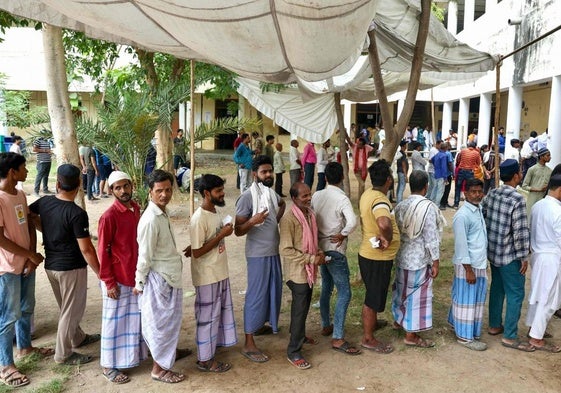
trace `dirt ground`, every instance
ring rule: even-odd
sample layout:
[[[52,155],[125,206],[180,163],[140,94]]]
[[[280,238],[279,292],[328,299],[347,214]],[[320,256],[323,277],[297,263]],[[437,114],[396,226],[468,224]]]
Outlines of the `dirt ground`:
[[[237,238],[233,235],[226,240],[239,343],[233,347],[218,350],[218,360],[230,362],[234,368],[225,374],[213,375],[199,372],[195,367],[196,355],[178,361],[173,369],[188,374],[185,382],[175,385],[168,385],[152,381],[149,374],[152,361],[147,360],[139,367],[128,372],[133,381],[124,385],[112,385],[102,377],[97,357],[92,363],[73,368],[73,375],[65,384],[65,391],[87,393],[114,392],[171,392],[182,391],[205,392],[291,392],[304,390],[311,393],[363,391],[371,392],[465,392],[477,390],[491,392],[559,392],[561,355],[541,352],[525,353],[501,347],[500,337],[488,336],[485,324],[482,340],[490,345],[486,352],[472,352],[456,344],[454,336],[443,320],[436,320],[434,329],[424,335],[436,341],[436,347],[431,349],[418,349],[406,348],[399,333],[387,328],[378,332],[377,336],[393,344],[396,350],[388,356],[365,351],[361,356],[349,356],[333,351],[330,347],[330,339],[319,335],[320,326],[319,309],[312,308],[308,318],[307,333],[320,341],[317,346],[306,346],[304,354],[313,367],[304,371],[297,370],[286,361],[286,346],[288,342],[289,310],[289,290],[284,289],[279,335],[256,337],[258,345],[272,358],[268,363],[254,364],[240,355],[243,342],[243,306],[246,281],[246,265],[244,255],[245,238]],[[58,310],[43,268],[39,269],[37,278],[36,335],[34,346],[54,345]],[[194,299],[188,260],[184,258],[184,312],[179,346],[195,350],[194,327]],[[90,271],[88,285],[88,303],[81,326],[89,333],[100,332],[101,300],[99,284],[94,274]],[[176,237],[180,250],[189,244],[187,200],[184,196],[175,200],[170,207]],[[235,201],[239,193],[235,188],[234,169],[230,170],[221,168],[222,173],[229,172],[226,188],[227,196],[224,212],[233,216]],[[91,233],[97,233],[97,221],[102,212],[113,202],[111,198],[87,204]],[[33,384],[19,391],[30,391],[56,376],[50,365],[28,374]],[[361,322],[356,319],[347,319],[346,339],[358,345],[361,337]],[[548,330],[557,338],[554,342],[561,344],[561,321],[553,319]],[[85,353],[99,357],[99,343],[81,349]],[[527,331],[523,325],[524,311],[519,326],[523,335]],[[448,209],[445,214],[450,223],[454,212]],[[387,309],[383,317],[391,321],[391,313]],[[351,181],[352,189],[357,190],[354,177]],[[28,179],[26,189],[32,188]],[[353,235],[360,236],[360,229]],[[29,196],[30,203],[36,198]],[[440,264],[450,264],[449,260]]]

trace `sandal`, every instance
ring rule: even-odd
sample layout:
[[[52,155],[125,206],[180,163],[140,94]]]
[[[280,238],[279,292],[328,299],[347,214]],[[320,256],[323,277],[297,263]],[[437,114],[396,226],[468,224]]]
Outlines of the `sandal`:
[[[424,339],[421,337],[417,337],[415,341],[411,342],[404,340],[404,342],[406,346],[422,348],[431,348],[435,346],[435,342],[430,340]]]
[[[535,349],[552,353],[557,353],[561,352],[561,347],[555,345],[550,343],[544,343],[544,345],[540,346],[535,345],[530,343]]]
[[[386,344],[381,342],[377,342],[377,344],[373,345],[362,343],[361,342],[361,347],[365,348],[366,349],[371,350],[375,352],[383,354],[387,354],[392,353],[394,349],[390,344]]]
[[[270,358],[262,352],[260,351],[251,351],[247,352],[245,351],[241,351],[241,354],[252,362],[261,363],[267,362]]]
[[[162,370],[159,374],[155,375],[156,374],[151,373],[151,378],[155,381],[157,381],[165,383],[173,384],[181,382],[185,380],[185,375],[174,372],[170,370]]]
[[[295,359],[291,359],[287,357],[287,359],[292,365],[301,370],[309,369],[311,366],[311,364],[307,362],[304,358]]]
[[[333,325],[328,325],[330,326],[323,327],[321,331],[321,335],[324,336],[328,336],[332,335],[333,331]]]
[[[52,356],[55,354],[55,350],[53,348],[41,347],[32,347],[27,350],[25,350],[29,352],[23,353],[19,353],[17,357],[19,359],[23,358],[32,354],[37,354],[43,357],[47,357]]]
[[[27,376],[23,374],[16,369],[10,373],[3,376],[2,377],[0,373],[0,382],[7,386],[12,388],[16,388],[28,385],[30,381]]]
[[[332,349],[352,356],[358,355],[362,353],[362,351],[353,346],[349,343],[349,342],[345,341],[339,346],[332,346]]]
[[[72,354],[63,361],[61,362],[55,362],[59,364],[72,365],[79,365],[88,363],[92,361],[93,357],[89,355],[81,354],[74,352]]]
[[[536,349],[536,347],[528,342],[523,342],[519,340],[515,340],[515,341],[511,343],[503,341],[501,341],[501,344],[505,347],[520,350],[526,352],[534,352]]]
[[[222,362],[216,361],[212,358],[211,360],[203,362],[202,361],[198,361],[196,362],[198,370],[202,372],[223,373],[231,369],[231,364]]]
[[[110,369],[108,369],[103,371],[103,376],[110,382],[117,384],[124,384],[130,382],[130,378],[119,370],[114,368]]]
[[[78,348],[89,345],[98,341],[101,339],[101,335],[99,334],[90,334],[92,335],[86,334],[85,338],[83,340],[76,348]]]

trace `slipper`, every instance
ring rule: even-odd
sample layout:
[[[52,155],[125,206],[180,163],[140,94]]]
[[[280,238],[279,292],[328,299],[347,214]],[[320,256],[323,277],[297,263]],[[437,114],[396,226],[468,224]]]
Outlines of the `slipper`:
[[[333,325],[328,325],[330,326],[323,327],[321,331],[321,335],[324,336],[328,336],[332,335],[333,331]]]
[[[287,358],[287,359],[292,365],[301,370],[303,370],[311,368],[311,364],[307,362],[304,358],[294,359]]]
[[[354,356],[358,355],[362,353],[362,351],[356,348],[346,341],[345,341],[339,346],[332,346],[332,350],[338,351],[344,353],[348,355]]]
[[[311,337],[306,336],[304,340],[304,344],[315,345],[317,345],[319,342],[313,338]]]
[[[430,340],[424,339],[420,337],[419,336],[415,342],[411,342],[404,340],[405,345],[410,347],[427,348],[431,348],[435,346],[435,342]]]
[[[255,336],[268,335],[273,334],[273,330],[271,326],[265,325],[264,325],[252,334]]]
[[[487,344],[483,343],[484,342],[474,340],[470,341],[465,341],[458,339],[457,342],[461,345],[471,350],[478,351],[483,351],[487,349]]]
[[[190,348],[178,349],[180,348],[176,349],[176,361],[180,359],[182,359],[189,356],[193,354],[193,352]]]
[[[21,359],[32,354],[37,354],[43,357],[47,357],[52,356],[55,354],[55,350],[53,348],[41,347],[32,347],[30,352],[23,354],[19,354],[17,355],[17,359]]]
[[[524,352],[534,352],[536,349],[536,347],[528,342],[521,342],[520,340],[516,340],[512,343],[510,343],[503,341],[500,343],[505,347],[520,350]]]
[[[241,351],[241,354],[252,362],[261,363],[267,362],[269,359],[264,353],[259,351],[255,352],[249,352]]]
[[[384,354],[388,354],[392,352],[393,352],[394,348],[389,344],[381,343],[383,342],[378,342],[378,344],[372,346],[367,344],[361,343],[361,347],[378,353]]]
[[[113,368],[106,371],[103,371],[103,375],[108,381],[113,383],[116,384],[124,384],[130,382],[130,378],[119,370],[114,368]]]
[[[198,361],[196,362],[198,370],[202,372],[222,373],[227,371],[231,369],[231,364],[217,361],[213,361],[215,360],[213,359],[210,360],[205,362]]]
[[[181,382],[185,380],[185,375],[174,372],[170,370],[163,370],[157,375],[151,373],[151,378],[156,381],[166,383],[173,384]]]
[[[0,377],[0,382],[3,384],[8,386],[12,388],[16,388],[28,385],[30,381],[27,376],[23,374],[17,370],[12,371],[12,372]]]
[[[535,349],[552,353],[557,353],[561,352],[561,347],[554,345],[550,343],[543,343],[545,344],[541,346],[537,346],[533,344],[531,344]]]
[[[61,362],[55,362],[59,364],[72,365],[79,365],[88,363],[92,361],[93,357],[89,355],[81,354],[74,352],[72,354],[63,361]]]
[[[76,348],[78,348],[89,345],[98,341],[101,339],[101,335],[99,334],[90,334],[92,335],[87,334],[84,339]]]
[[[502,334],[504,332],[504,328],[505,327],[501,326],[498,328],[489,328],[487,332],[489,335],[496,336]],[[490,330],[492,329],[497,329],[494,331]]]

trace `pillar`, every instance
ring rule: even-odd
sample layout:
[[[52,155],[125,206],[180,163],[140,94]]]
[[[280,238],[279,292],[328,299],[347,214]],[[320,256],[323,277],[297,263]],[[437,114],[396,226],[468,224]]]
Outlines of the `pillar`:
[[[478,131],[477,143],[479,147],[485,144],[489,144],[490,136],[491,113],[491,109],[492,93],[481,93],[480,96],[480,106],[479,110]]]
[[[551,160],[548,165],[553,168],[557,164],[561,163],[561,75],[552,77],[552,82],[548,123],[548,129],[549,137],[548,148],[551,153]]]
[[[469,114],[470,98],[460,98],[459,106],[458,127],[458,148],[466,144],[468,131],[469,118]]]
[[[457,28],[458,20],[457,21],[458,14],[457,16],[458,10],[458,5],[457,1],[453,0],[450,0],[448,4],[447,19],[447,29],[451,34],[456,35],[457,33]]]
[[[497,0],[485,0],[485,13],[486,13],[493,9],[497,4]]]
[[[521,118],[523,94],[523,87],[513,86],[509,88],[508,99],[507,115],[505,131],[506,135],[505,157],[510,157],[512,148],[509,141],[514,138],[519,139],[521,126]]]
[[[452,120],[453,102],[451,102],[453,101],[443,102],[442,129],[441,127],[442,135],[442,139],[444,139],[449,136],[449,131],[452,127]]]
[[[475,12],[475,0],[465,0],[464,7],[464,30],[468,29],[473,23],[474,22]]]

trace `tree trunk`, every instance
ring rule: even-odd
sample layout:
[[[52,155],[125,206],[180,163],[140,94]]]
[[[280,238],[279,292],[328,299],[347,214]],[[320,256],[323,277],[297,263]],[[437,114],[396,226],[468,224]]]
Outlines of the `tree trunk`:
[[[51,123],[51,127],[55,143],[55,149],[56,159],[58,164],[69,163],[73,164],[81,168],[74,122],[70,106],[65,64],[65,52],[63,47],[62,34],[62,29],[48,24],[43,24],[43,40],[46,74],[48,110]],[[80,190],[76,198],[76,203],[80,206],[85,209],[84,194],[81,186]]]
[[[386,93],[382,77],[376,42],[375,28],[368,32],[370,41],[369,52],[370,61],[376,92],[380,106],[385,133],[385,142],[381,153],[381,157],[391,163],[398,148],[399,143],[405,133],[405,129],[409,122],[413,112],[423,63],[423,59],[429,28],[430,20],[431,4],[431,0],[421,0],[421,13],[419,19],[419,27],[413,57],[409,82],[407,92],[403,109],[395,125],[393,124]]]
[[[346,138],[347,140],[347,132],[344,126],[344,122],[343,115],[341,108],[341,104],[340,93],[334,93],[334,99],[335,109],[337,117],[339,130],[339,145],[341,157],[341,163],[343,167],[344,178],[343,182],[344,190],[348,197],[350,198],[351,194],[350,189],[350,183],[349,170]]]
[[[171,131],[168,127],[164,127],[160,126],[156,131],[157,145],[156,152],[157,150],[157,168],[165,170],[171,173],[174,173],[173,164],[173,142],[171,138]]]

